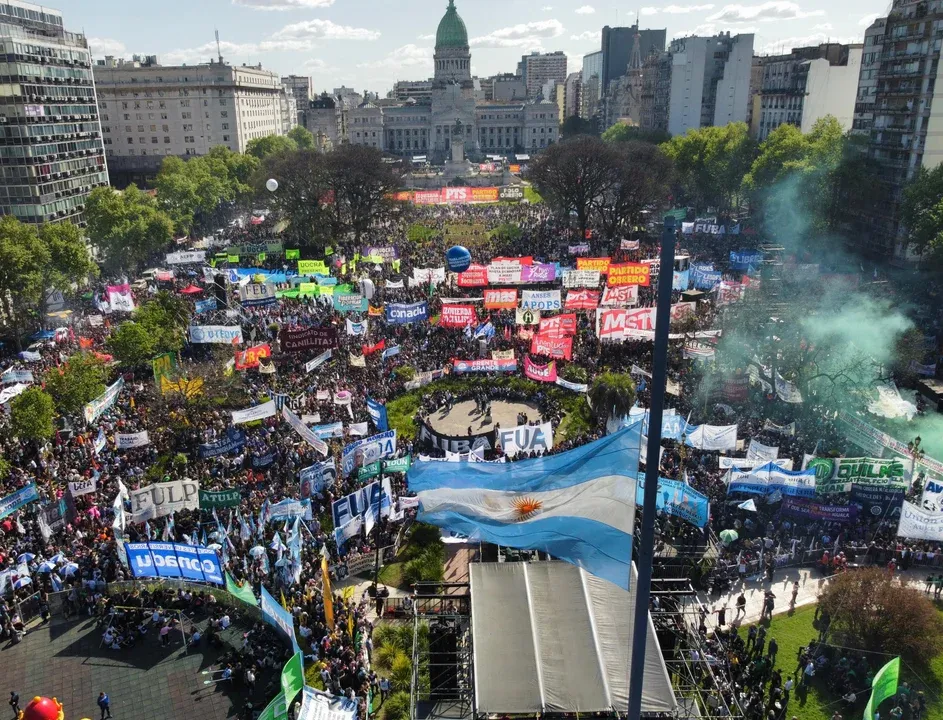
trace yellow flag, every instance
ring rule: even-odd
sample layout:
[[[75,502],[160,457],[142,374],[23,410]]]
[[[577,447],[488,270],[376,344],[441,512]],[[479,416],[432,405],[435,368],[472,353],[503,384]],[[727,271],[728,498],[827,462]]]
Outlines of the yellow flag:
[[[330,630],[334,631],[334,624],[333,601],[331,589],[327,556],[322,556],[321,566],[322,570],[322,590],[324,606],[325,619]]]
[[[130,400],[130,406],[132,410],[134,410],[136,406],[135,401],[133,395]]]
[[[280,596],[282,606],[286,611],[290,609],[289,608],[286,601],[283,590],[280,592],[281,598]]]
[[[347,627],[349,636],[353,641],[354,637],[354,618],[353,613],[351,610],[348,614],[348,618]]]

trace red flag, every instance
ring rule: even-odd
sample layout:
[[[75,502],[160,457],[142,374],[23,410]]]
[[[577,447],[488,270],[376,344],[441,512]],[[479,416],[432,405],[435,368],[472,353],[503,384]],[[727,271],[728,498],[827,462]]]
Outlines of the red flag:
[[[362,345],[362,349],[364,356],[369,355],[376,352],[385,350],[385,339],[373,345]]]
[[[505,325],[504,330],[504,338],[508,341],[511,337],[511,332],[510,327],[509,325]]]

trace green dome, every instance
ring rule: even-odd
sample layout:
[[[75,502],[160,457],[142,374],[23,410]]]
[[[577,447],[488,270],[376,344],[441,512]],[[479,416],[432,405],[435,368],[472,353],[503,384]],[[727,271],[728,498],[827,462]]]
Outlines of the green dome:
[[[467,30],[464,22],[458,14],[454,4],[454,0],[449,0],[449,5],[447,10],[438,27],[436,35],[436,49],[445,48],[466,48],[469,46]]]

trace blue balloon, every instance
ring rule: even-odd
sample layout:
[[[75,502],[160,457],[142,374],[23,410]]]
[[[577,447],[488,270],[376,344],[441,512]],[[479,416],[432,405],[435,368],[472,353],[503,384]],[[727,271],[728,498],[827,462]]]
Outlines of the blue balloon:
[[[453,272],[462,272],[468,269],[471,263],[471,255],[468,249],[462,246],[452,246],[446,253],[446,258],[449,270]]]

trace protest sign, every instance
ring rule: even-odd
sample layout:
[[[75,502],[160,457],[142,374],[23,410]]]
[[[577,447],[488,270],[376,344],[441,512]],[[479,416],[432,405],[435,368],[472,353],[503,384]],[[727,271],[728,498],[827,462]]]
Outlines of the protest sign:
[[[301,329],[282,328],[279,332],[279,341],[283,352],[297,352],[310,349],[322,350],[327,349],[333,349],[338,347],[338,337],[336,329],[329,327],[310,327]]]
[[[69,491],[72,496],[76,497],[94,492],[97,490],[97,478],[94,477],[90,478],[84,478],[77,481],[71,481],[68,483],[69,487]]]
[[[495,360],[484,359],[480,360],[453,360],[453,372],[457,374],[470,373],[513,372],[517,370],[517,364],[516,359],[502,360]]]
[[[531,361],[529,357],[525,357],[524,370],[526,377],[541,382],[557,382],[557,374],[555,361],[551,361],[545,365],[539,365]]]
[[[116,449],[121,450],[131,449],[145,446],[151,443],[150,442],[148,431],[143,431],[136,433],[119,433],[115,435],[115,443]]]
[[[463,328],[476,322],[477,317],[475,307],[470,305],[443,305],[440,316],[439,325],[443,327],[448,327]]]
[[[483,291],[484,301],[484,307],[488,309],[514,309],[517,305],[517,290],[513,289],[487,289]],[[445,309],[443,306],[443,316]]]
[[[565,307],[566,310],[595,310],[599,304],[600,292],[588,290],[571,290],[567,292]]]
[[[220,344],[233,345],[242,344],[243,340],[241,326],[194,326],[189,326],[189,339],[192,344]]]
[[[599,270],[571,270],[565,273],[563,280],[563,286],[566,288],[595,288],[599,286],[600,278],[600,274]]]
[[[470,436],[456,436],[448,435],[434,429],[426,422],[420,423],[418,440],[420,444],[427,445],[447,452],[462,453],[479,449],[492,450],[496,445],[496,438],[494,430]]]
[[[84,416],[87,423],[91,424],[109,408],[114,404],[120,392],[124,385],[124,378],[120,376],[115,383],[108,387],[106,391],[100,396],[86,405],[84,409]]]
[[[220,562],[215,550],[200,546],[193,546],[180,543],[146,542],[142,543],[126,543],[125,548],[133,577],[156,577],[175,578],[223,585],[224,581]]]
[[[607,274],[610,265],[611,259],[607,257],[603,258],[595,258],[577,257],[577,270],[595,270],[604,275]]]
[[[628,286],[650,286],[650,265],[639,263],[624,263],[622,264],[610,264],[608,274],[608,284],[611,287]]]
[[[349,476],[355,468],[394,455],[396,451],[397,435],[396,430],[390,430],[376,435],[358,440],[345,446],[342,453],[342,471],[345,476]]]
[[[212,491],[200,489],[199,494],[199,505],[201,509],[212,508],[216,508],[239,507],[242,498],[240,491],[235,489],[230,490]]]
[[[31,502],[35,501],[39,499],[39,494],[35,483],[29,483],[24,487],[11,494],[0,499],[0,520],[5,518],[20,508]]]
[[[547,317],[541,319],[539,325],[538,334],[543,336],[554,337],[572,336],[576,334],[577,328],[577,324],[576,315],[571,313]]]
[[[241,424],[263,419],[274,416],[277,411],[274,399],[248,409],[237,411],[232,411],[232,420],[233,424]]]
[[[498,429],[497,434],[497,441],[506,456],[513,457],[520,453],[532,453],[541,454],[553,448],[553,431],[551,422],[546,422],[539,425],[523,425],[506,429]]]
[[[145,486],[129,492],[131,506],[132,522],[139,523],[159,517],[165,516],[180,510],[194,510],[199,508],[199,484],[192,480],[184,479]]]
[[[541,355],[557,359],[563,359],[570,360],[572,356],[572,351],[573,337],[562,337],[546,336],[538,334],[532,338],[530,352],[534,355]]]
[[[607,287],[603,292],[602,298],[600,305],[604,307],[616,307],[633,306],[638,303],[638,285],[624,285],[617,287]]]
[[[547,311],[556,311],[562,309],[561,290],[534,291],[526,290],[522,292],[521,307],[524,309],[529,309]]]
[[[386,323],[393,325],[400,324],[408,324],[428,320],[428,304],[425,302],[416,302],[418,303],[406,304],[390,303],[385,306]]]

